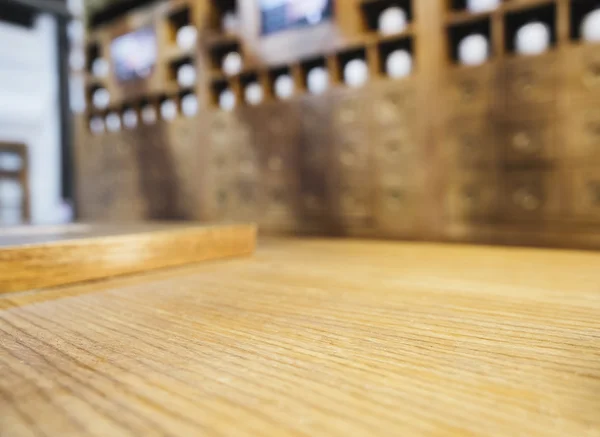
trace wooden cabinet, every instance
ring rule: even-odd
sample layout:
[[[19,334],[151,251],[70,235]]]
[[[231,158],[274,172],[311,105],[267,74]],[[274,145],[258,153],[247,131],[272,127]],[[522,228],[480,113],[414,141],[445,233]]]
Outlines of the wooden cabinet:
[[[554,115],[557,109],[557,105],[559,86],[564,77],[561,73],[561,66],[557,53],[550,53],[532,57],[522,56],[504,61],[497,74],[499,74],[496,83],[497,96],[501,99],[503,106],[507,111],[507,115],[520,117],[527,116],[526,111],[530,110],[530,106],[543,104],[543,112],[549,116]]]
[[[451,221],[468,222],[478,222],[495,220],[499,217],[501,196],[501,179],[498,171],[490,170],[477,170],[465,171],[453,174],[446,195],[446,213]]]
[[[556,148],[557,144],[561,139],[558,134],[557,121],[552,119],[530,120],[525,119],[517,121],[507,121],[502,123],[498,123],[497,138],[501,151],[500,158],[509,165],[513,165],[543,163],[548,163],[556,158]]]
[[[447,158],[445,162],[459,168],[469,168],[496,167],[500,154],[498,150],[498,134],[495,128],[496,124],[489,116],[483,116],[476,115],[469,117],[461,117],[450,119],[445,126],[446,138],[440,145],[441,148],[440,153]]]
[[[564,183],[558,172],[547,170],[515,170],[502,173],[503,181],[502,214],[505,221],[537,220],[558,217],[561,212],[564,200]]]

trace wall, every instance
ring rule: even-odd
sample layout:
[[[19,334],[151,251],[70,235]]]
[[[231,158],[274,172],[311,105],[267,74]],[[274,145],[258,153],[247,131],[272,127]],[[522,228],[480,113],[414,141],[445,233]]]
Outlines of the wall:
[[[62,221],[63,213],[60,179],[61,166],[60,161],[59,100],[56,64],[57,52],[55,34],[56,23],[53,17],[45,15],[39,15],[32,30],[0,22],[0,112],[0,141],[13,141],[25,143],[29,149],[32,223],[54,223]],[[5,191],[14,191],[5,187]],[[7,217],[8,221],[12,221],[12,217]],[[0,218],[0,225],[5,221]],[[12,196],[10,192],[4,196]]]

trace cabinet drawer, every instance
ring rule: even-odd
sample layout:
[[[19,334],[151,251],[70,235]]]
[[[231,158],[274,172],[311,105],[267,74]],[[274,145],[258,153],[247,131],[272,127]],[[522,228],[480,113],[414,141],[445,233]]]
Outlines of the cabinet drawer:
[[[568,133],[565,140],[566,144],[566,155],[573,160],[583,163],[587,163],[591,162],[600,163],[600,108],[589,107],[575,112],[569,117],[568,124]]]
[[[503,210],[503,214],[507,220],[517,220],[538,219],[560,214],[562,196],[558,172],[553,171],[535,170],[528,170],[526,171],[509,171],[503,174],[504,181]]]
[[[517,57],[506,62],[501,70],[503,87],[500,91],[504,97],[504,103],[506,108],[516,107],[531,104],[544,104],[544,111],[555,113],[560,73],[556,54],[552,53],[533,57]]]
[[[394,83],[394,88],[379,91],[376,96],[373,106],[372,115],[374,126],[379,127],[392,127],[398,129],[402,129],[412,127],[415,120],[416,101],[415,96],[415,86],[412,80],[407,83],[398,86]]]
[[[546,120],[539,120],[535,121],[525,121],[507,122],[502,124],[499,137],[500,145],[502,152],[502,158],[509,163],[513,163],[526,162],[540,160],[550,160],[556,157],[555,149],[556,137],[556,121]]]
[[[580,100],[596,99],[600,98],[600,45],[596,44],[586,45],[572,49],[568,60],[569,64],[568,85],[568,99],[572,104]]]
[[[387,174],[393,174],[400,171],[409,171],[411,167],[416,165],[418,154],[418,147],[415,138],[415,133],[409,129],[403,130],[397,129],[382,132],[374,141],[374,154],[377,171]]]
[[[492,171],[466,171],[461,173],[455,174],[449,182],[450,186],[447,198],[447,210],[451,218],[461,220],[482,220],[494,218],[498,215],[501,193],[498,174]]]
[[[448,80],[445,85],[445,95],[446,111],[448,115],[453,115],[483,112],[491,108],[494,97],[493,82],[492,84],[493,72],[490,65],[470,68],[458,68],[449,73]]]
[[[386,235],[403,235],[414,234],[418,228],[420,223],[419,214],[420,213],[418,187],[414,184],[408,184],[399,179],[395,180],[385,180],[384,183],[376,188],[375,195],[374,215],[377,228]]]
[[[460,167],[466,168],[473,167],[487,167],[494,166],[498,157],[496,136],[490,126],[488,117],[473,115],[475,116],[469,118],[465,117],[451,120],[446,127],[446,139],[442,146],[443,150],[442,152],[449,162]]]
[[[573,171],[571,175],[571,188],[569,194],[570,203],[574,214],[579,217],[586,218],[590,218],[600,220],[600,167],[590,168]]]

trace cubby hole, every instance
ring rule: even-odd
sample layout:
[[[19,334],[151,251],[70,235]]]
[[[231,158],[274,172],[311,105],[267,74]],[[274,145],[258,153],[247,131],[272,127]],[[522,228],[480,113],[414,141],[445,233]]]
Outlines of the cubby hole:
[[[226,14],[230,13],[237,14],[236,0],[210,0],[211,8],[209,18],[209,28],[215,32],[220,33],[224,33],[224,30],[222,26],[222,22],[223,18]]]
[[[86,50],[86,68],[88,72],[91,72],[93,62],[102,56],[102,53],[100,45],[98,42],[92,42],[87,45]]]
[[[301,75],[302,81],[301,86],[302,84],[302,89],[307,89],[308,85],[307,81],[307,77],[310,71],[314,68],[319,67],[323,68],[327,71],[327,60],[323,57],[317,57],[319,58],[314,58],[301,61],[300,66]]]
[[[378,44],[377,48],[379,56],[379,64],[378,73],[384,76],[387,76],[386,67],[386,62],[389,55],[397,50],[405,50],[411,55],[412,61],[412,66],[411,75],[414,74],[416,67],[416,61],[414,53],[413,39],[410,37],[393,39],[382,41]]]
[[[571,20],[570,25],[570,36],[572,40],[578,41],[582,39],[581,28],[583,21],[588,13],[600,8],[600,0],[572,0],[570,7],[570,16]]]
[[[515,37],[519,29],[526,24],[533,22],[542,22],[548,26],[550,30],[550,44],[553,48],[556,44],[556,5],[553,3],[536,7],[507,13],[505,17],[505,47],[508,53],[516,53],[515,42]]]
[[[359,59],[367,63],[367,57],[366,48],[362,47],[355,47],[357,48],[352,48],[339,53],[336,55],[337,71],[337,77],[334,78],[336,82],[340,83],[344,83],[344,70],[348,62],[349,62],[355,59]]]
[[[230,82],[224,79],[216,79],[211,82],[210,87],[210,101],[211,105],[215,107],[219,107],[219,97],[223,91],[229,88],[235,93],[235,91]]]
[[[468,22],[449,26],[447,33],[449,59],[452,64],[460,64],[459,55],[459,45],[464,38],[470,35],[476,34],[480,34],[484,36],[488,42],[489,52],[490,59],[494,56],[491,38],[491,25],[489,17]]]
[[[209,48],[209,55],[211,67],[214,72],[222,72],[222,66],[223,60],[226,55],[231,52],[237,52],[242,56],[241,48],[241,44],[236,40],[226,40],[224,41],[220,41],[211,45]]]
[[[281,66],[270,69],[267,74],[268,84],[268,88],[266,94],[270,97],[277,98],[275,91],[275,83],[278,78],[283,75],[287,74],[294,79],[290,66]],[[299,90],[295,89],[294,91],[294,95]],[[295,88],[298,86],[294,83]]]
[[[178,81],[178,76],[177,78],[179,68],[185,64],[189,64],[195,67],[194,59],[189,56],[185,56],[172,61],[168,64],[168,81],[178,86],[179,86]],[[188,87],[194,86],[192,85],[186,86]]]
[[[192,21],[190,8],[186,6],[180,9],[175,10],[168,15],[168,19],[169,37],[171,42],[175,42],[177,33],[180,28],[190,25]]]
[[[413,20],[413,13],[412,0],[369,0],[361,2],[361,9],[364,27],[368,31],[378,31],[378,24],[381,13],[390,7],[399,7],[404,10],[407,16],[407,21],[409,25]]]
[[[242,96],[241,103],[246,104],[245,95],[245,90],[248,85],[255,82],[262,86],[260,75],[255,71],[251,71],[249,72],[245,72],[240,75],[241,94]],[[263,99],[265,91],[263,88]]]
[[[448,10],[451,11],[463,11],[467,10],[467,0],[446,0],[448,5]]]

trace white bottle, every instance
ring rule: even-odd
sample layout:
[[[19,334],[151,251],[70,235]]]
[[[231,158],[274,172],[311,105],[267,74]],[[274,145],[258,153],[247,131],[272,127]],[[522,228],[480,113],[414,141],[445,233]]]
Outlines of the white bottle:
[[[108,91],[104,88],[98,88],[93,92],[92,99],[93,106],[99,109],[103,109],[107,108],[110,102],[110,95]]]
[[[277,77],[274,84],[274,89],[276,97],[283,100],[288,99],[293,96],[295,87],[294,82],[292,78],[289,74],[282,74]]]
[[[97,135],[103,133],[105,128],[103,119],[99,116],[95,116],[90,119],[89,126],[90,130],[92,134]]]
[[[187,117],[191,117],[197,114],[198,110],[198,102],[197,97],[193,94],[186,94],[181,100],[181,110],[183,114]]]
[[[378,21],[378,29],[380,34],[387,35],[399,33],[405,30],[407,26],[407,15],[403,8],[395,6],[385,9],[380,15]]]
[[[178,110],[176,102],[172,99],[166,99],[161,103],[160,108],[161,117],[165,120],[170,121],[176,118]]]
[[[551,40],[550,27],[542,22],[531,22],[524,25],[516,32],[514,44],[517,53],[524,55],[537,55],[543,53],[548,50]]]
[[[231,76],[235,75],[241,72],[243,66],[243,62],[242,58],[240,54],[236,52],[230,52],[225,55],[222,61],[222,69],[225,74]]]
[[[109,132],[117,132],[121,130],[121,121],[119,115],[115,112],[110,112],[106,117],[105,121],[106,127]]]
[[[251,105],[256,105],[260,104],[263,100],[264,96],[263,88],[258,82],[253,82],[248,84],[245,88],[244,93],[246,102]]]
[[[150,104],[148,104],[142,108],[141,114],[142,120],[146,125],[152,125],[156,123],[157,119],[157,115],[156,110],[154,106]]]
[[[220,93],[219,98],[219,105],[222,109],[226,111],[230,111],[234,109],[236,105],[236,97],[231,89],[227,88]]]
[[[197,38],[197,30],[194,26],[190,25],[186,25],[179,28],[176,34],[176,42],[178,47],[183,50],[189,50],[195,47]]]
[[[581,29],[581,35],[584,41],[589,42],[600,42],[600,7],[592,11],[586,15],[582,22]]]
[[[97,58],[92,61],[91,68],[92,75],[98,78],[104,78],[108,76],[109,68],[108,62],[102,58]]]
[[[183,87],[190,87],[195,83],[196,79],[196,72],[195,67],[191,64],[183,64],[178,68],[177,73],[177,80],[179,85]]]
[[[499,6],[501,0],[467,0],[467,9],[471,12],[476,13],[494,10]]]
[[[365,61],[361,59],[354,59],[346,63],[343,74],[344,76],[344,81],[348,86],[353,87],[359,87],[363,85],[367,82],[369,76],[368,67]]]
[[[481,34],[471,34],[462,39],[459,44],[458,51],[458,58],[460,63],[471,66],[480,65],[486,62],[489,57],[489,42],[485,36]]]
[[[329,74],[327,70],[323,67],[318,66],[313,68],[308,72],[307,77],[307,88],[311,94],[320,94],[324,92],[328,89],[329,85]]]
[[[138,117],[137,112],[133,109],[129,108],[131,109],[126,109],[123,113],[122,117],[123,125],[128,129],[133,129],[137,127],[138,123]]]
[[[386,72],[389,77],[394,78],[399,78],[409,76],[412,70],[412,56],[407,50],[401,49],[393,51],[389,54],[386,60]]]

